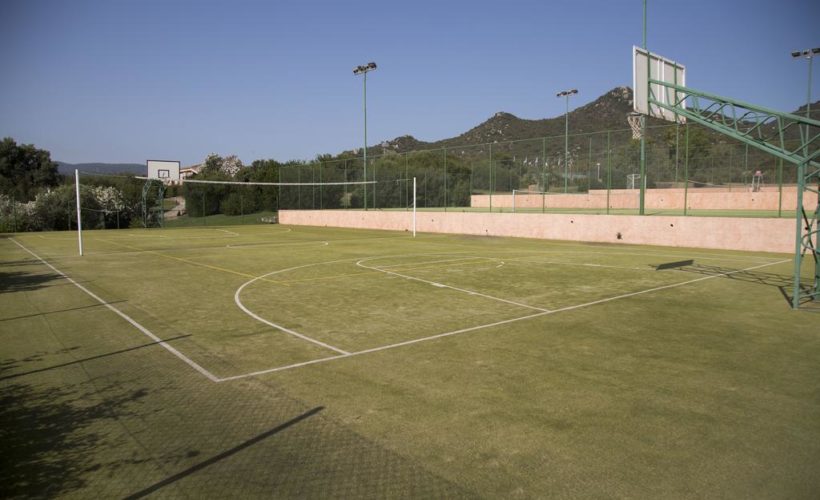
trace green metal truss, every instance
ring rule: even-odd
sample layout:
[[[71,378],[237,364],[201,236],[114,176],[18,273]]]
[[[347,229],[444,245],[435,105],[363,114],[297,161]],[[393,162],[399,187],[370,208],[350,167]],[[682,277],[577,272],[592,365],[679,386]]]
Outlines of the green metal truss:
[[[142,190],[142,218],[144,227],[149,227],[151,216],[150,218],[151,209],[148,205],[148,195],[153,185],[158,185],[159,223],[160,227],[164,227],[164,212],[163,207],[164,193],[166,187],[164,183],[156,179],[147,179]]]
[[[672,89],[677,101],[667,104],[656,100],[651,84],[648,98],[650,104],[672,111],[689,120],[771,154],[797,166],[797,197],[796,226],[792,308],[797,309],[804,303],[820,299],[820,264],[817,259],[820,245],[820,121],[777,111],[658,80],[649,79],[649,83]],[[803,207],[804,194],[808,191],[818,193],[818,202],[813,213],[807,213]],[[802,262],[808,252],[814,262],[813,278],[806,280],[801,277]]]

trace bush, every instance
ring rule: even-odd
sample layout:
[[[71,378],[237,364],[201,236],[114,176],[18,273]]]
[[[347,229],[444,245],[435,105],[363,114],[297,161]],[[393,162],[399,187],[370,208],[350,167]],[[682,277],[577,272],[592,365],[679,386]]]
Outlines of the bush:
[[[68,230],[76,227],[76,210],[75,187],[69,183],[53,189],[39,192],[33,201],[25,203],[17,202],[7,195],[0,195],[0,232]],[[114,187],[92,186],[81,186],[80,195],[83,227],[87,229],[101,229],[105,228],[128,227],[131,215],[122,198],[122,193]]]

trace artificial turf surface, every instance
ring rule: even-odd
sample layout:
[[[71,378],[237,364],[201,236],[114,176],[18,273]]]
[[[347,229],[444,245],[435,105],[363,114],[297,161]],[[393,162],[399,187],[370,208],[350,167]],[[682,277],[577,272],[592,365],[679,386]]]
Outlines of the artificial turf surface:
[[[86,232],[84,257],[78,257],[73,233],[16,234],[0,240],[0,421],[3,445],[0,493],[10,497],[375,497],[739,497],[816,498],[820,488],[820,331],[816,307],[793,312],[782,294],[790,291],[791,258],[787,255],[422,234],[414,239],[405,233],[261,225],[247,226]],[[56,272],[55,268],[139,325],[140,329]],[[657,265],[686,260],[692,264],[658,271]]]

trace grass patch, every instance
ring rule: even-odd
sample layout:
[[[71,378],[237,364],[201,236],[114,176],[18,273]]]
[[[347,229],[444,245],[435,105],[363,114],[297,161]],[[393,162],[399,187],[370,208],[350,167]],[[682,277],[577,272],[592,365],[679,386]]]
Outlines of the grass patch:
[[[820,458],[820,337],[814,311],[791,311],[780,289],[790,290],[791,258],[785,255],[426,234],[267,225],[228,225],[213,218],[203,227],[85,232],[85,257],[77,257],[75,236],[69,233],[29,233],[0,239],[0,419],[3,423],[3,492],[10,496],[122,497],[152,493],[165,496],[320,497],[770,497],[811,498],[820,488],[816,471]],[[167,343],[157,342],[46,266],[26,248]]]

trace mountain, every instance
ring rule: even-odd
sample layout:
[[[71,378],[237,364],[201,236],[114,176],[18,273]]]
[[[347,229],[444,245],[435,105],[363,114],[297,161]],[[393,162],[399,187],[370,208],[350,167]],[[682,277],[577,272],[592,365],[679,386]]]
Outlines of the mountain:
[[[419,141],[409,134],[380,144],[382,151],[402,152],[513,141],[546,137],[559,137],[565,134],[565,116],[536,120],[523,119],[501,110],[487,120],[466,132],[454,137],[432,142]],[[631,87],[615,87],[592,102],[570,111],[568,118],[571,135],[612,130],[628,130],[627,116],[633,109],[633,93]],[[649,117],[647,127],[668,125],[668,122]],[[820,118],[820,101],[812,104],[812,118],[816,119]],[[705,131],[713,143],[726,138],[716,132]],[[792,114],[805,115],[805,104]],[[378,154],[379,146],[374,146],[373,153]]]
[[[85,173],[110,174],[130,174],[145,175],[147,172],[146,164],[130,163],[83,163],[73,164],[57,161],[59,173],[63,175],[72,175],[75,169]]]
[[[500,111],[481,124],[458,136],[433,142],[420,141],[409,135],[381,143],[381,147],[398,153],[415,150],[505,142],[510,141],[563,135],[565,131],[565,116],[536,120],[523,119],[509,113]],[[626,116],[632,109],[632,90],[628,87],[616,87],[592,102],[573,110],[569,114],[570,134],[579,134],[610,129],[624,129],[628,127]],[[649,125],[655,125],[656,120],[650,119]],[[657,124],[664,123],[657,120]]]

